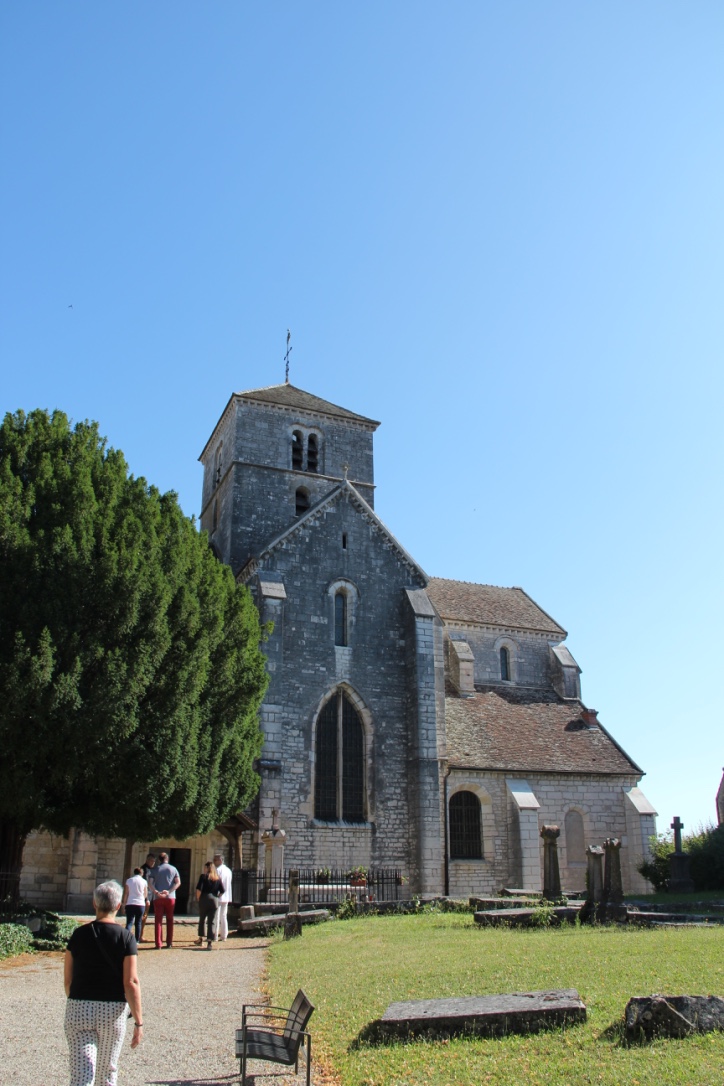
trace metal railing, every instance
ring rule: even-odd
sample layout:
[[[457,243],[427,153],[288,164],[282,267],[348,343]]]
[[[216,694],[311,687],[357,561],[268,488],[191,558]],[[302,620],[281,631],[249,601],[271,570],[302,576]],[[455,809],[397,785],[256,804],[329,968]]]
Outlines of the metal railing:
[[[380,902],[404,900],[407,880],[400,869],[380,868],[369,868],[363,876],[343,869],[313,868],[299,868],[299,905],[321,905],[344,902],[350,898],[362,902]],[[263,870],[249,869],[237,869],[232,872],[232,900],[236,905],[273,904],[284,906],[288,903],[289,869],[273,871],[269,876]]]

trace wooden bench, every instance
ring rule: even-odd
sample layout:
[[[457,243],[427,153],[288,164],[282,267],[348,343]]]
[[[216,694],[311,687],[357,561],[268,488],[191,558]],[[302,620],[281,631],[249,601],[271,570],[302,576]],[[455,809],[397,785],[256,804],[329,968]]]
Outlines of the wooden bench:
[[[236,1031],[236,1056],[241,1062],[241,1086],[244,1086],[247,1060],[251,1058],[294,1067],[297,1074],[299,1051],[306,1044],[306,1061],[307,1065],[306,1084],[310,1086],[311,1064],[311,1036],[305,1028],[315,1008],[311,1003],[302,989],[297,992],[291,1009],[255,1004],[243,1004],[242,1009],[242,1027]]]

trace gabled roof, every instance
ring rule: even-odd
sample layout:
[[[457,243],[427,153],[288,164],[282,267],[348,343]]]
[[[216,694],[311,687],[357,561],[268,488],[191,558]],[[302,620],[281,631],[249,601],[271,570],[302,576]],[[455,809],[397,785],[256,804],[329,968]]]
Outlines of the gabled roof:
[[[288,383],[284,383],[259,389],[235,393],[238,398],[268,403],[283,407],[294,408],[328,415],[333,417],[352,420],[364,423],[377,429],[380,423],[350,411],[298,388]]]
[[[478,689],[475,695],[470,697],[446,696],[446,722],[448,759],[451,766],[510,771],[609,774],[641,774],[642,770],[626,754],[580,701],[564,700],[551,690],[534,690],[511,687],[490,686]]]
[[[397,540],[351,483],[345,479],[336,485],[318,502],[302,515],[298,517],[291,526],[265,544],[259,551],[237,574],[237,580],[246,581],[256,570],[262,561],[323,515],[325,511],[345,496],[358,510],[363,517],[382,535],[386,542],[396,553],[399,559],[426,585],[428,579],[427,575]]]
[[[429,581],[427,588],[428,594],[440,616],[444,620],[464,623],[520,629],[549,633],[563,639],[567,633],[520,588],[508,588],[457,581],[433,577]]]

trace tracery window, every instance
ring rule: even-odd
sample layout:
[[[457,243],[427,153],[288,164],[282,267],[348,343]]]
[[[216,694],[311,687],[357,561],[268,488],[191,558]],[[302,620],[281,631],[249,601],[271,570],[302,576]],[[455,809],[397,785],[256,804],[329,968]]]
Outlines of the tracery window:
[[[451,859],[483,859],[481,825],[481,806],[478,797],[472,792],[463,790],[455,793],[449,800],[449,819],[450,853]]]
[[[322,821],[342,821],[356,823],[365,822],[364,755],[364,732],[362,723],[356,710],[344,692],[339,690],[323,707],[318,717],[316,730],[315,817]]]

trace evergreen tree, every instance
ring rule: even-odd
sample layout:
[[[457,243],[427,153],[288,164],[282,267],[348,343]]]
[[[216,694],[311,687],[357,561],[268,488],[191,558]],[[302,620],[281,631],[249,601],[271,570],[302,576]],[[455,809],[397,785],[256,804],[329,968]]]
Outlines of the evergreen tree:
[[[257,612],[247,590],[236,585],[230,569],[216,561],[205,538],[183,514],[173,493],[163,494],[130,475],[122,453],[107,447],[94,422],[70,426],[64,413],[7,414],[0,428],[0,895],[16,890],[26,836],[37,827],[64,834],[74,827],[96,834],[146,840],[161,836],[182,838],[206,831],[247,805],[259,786],[252,764],[262,746],[257,714],[267,685]]]

